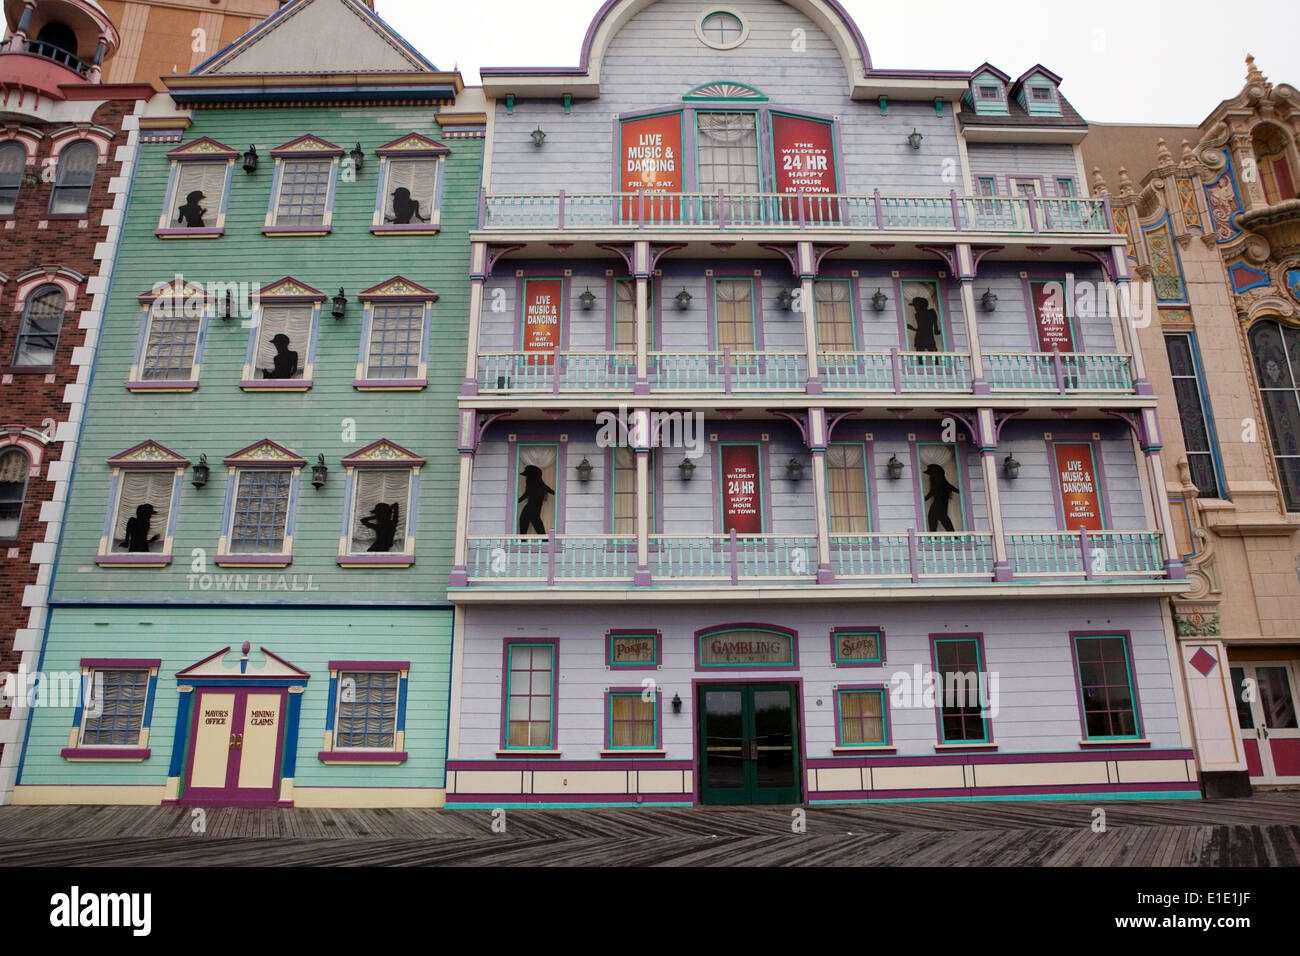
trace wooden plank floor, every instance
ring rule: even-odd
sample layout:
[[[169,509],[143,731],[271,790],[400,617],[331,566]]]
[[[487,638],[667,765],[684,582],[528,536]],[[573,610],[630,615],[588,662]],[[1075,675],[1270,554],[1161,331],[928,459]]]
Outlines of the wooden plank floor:
[[[505,833],[492,833],[489,811],[212,809],[204,811],[202,832],[194,832],[195,811],[177,808],[101,807],[0,807],[0,858],[8,866],[323,865],[597,865],[1148,866],[1300,866],[1300,791],[1259,793],[1250,799],[1213,801],[910,803],[807,808],[805,833],[792,833],[790,808],[615,809],[507,811]],[[1106,832],[1093,832],[1094,809],[1105,809]]]

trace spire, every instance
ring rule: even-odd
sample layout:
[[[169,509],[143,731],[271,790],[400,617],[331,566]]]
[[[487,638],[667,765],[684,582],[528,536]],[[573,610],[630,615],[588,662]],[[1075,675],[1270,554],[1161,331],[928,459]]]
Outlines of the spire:
[[[1255,66],[1255,59],[1252,54],[1247,54],[1245,61],[1247,66],[1247,74],[1246,78],[1247,84],[1260,83],[1267,83],[1267,77]]]
[[[1092,171],[1093,175],[1093,193],[1098,196],[1108,194],[1108,188],[1101,171],[1100,167],[1094,166]]]
[[[1161,167],[1171,165],[1173,161],[1171,152],[1169,150],[1165,139],[1162,137],[1157,140],[1157,165]]]
[[[1196,159],[1191,144],[1187,139],[1183,139],[1181,146],[1181,160],[1180,165],[1184,167],[1190,167],[1196,164]]]
[[[1121,166],[1118,171],[1120,183],[1120,196],[1127,196],[1133,195],[1134,191],[1132,182],[1127,171],[1126,167]]]

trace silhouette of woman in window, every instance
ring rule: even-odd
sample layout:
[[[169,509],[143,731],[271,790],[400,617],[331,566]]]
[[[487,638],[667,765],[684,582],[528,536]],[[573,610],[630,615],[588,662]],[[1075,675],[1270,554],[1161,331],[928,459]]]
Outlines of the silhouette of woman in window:
[[[262,369],[264,378],[271,379],[289,379],[298,373],[298,353],[289,349],[292,340],[286,335],[280,332],[270,340],[276,349],[276,354],[273,359],[273,369]]]
[[[205,226],[204,217],[207,210],[200,205],[201,201],[207,197],[201,191],[196,190],[189,193],[186,198],[186,204],[179,207],[179,218],[187,228],[200,228]]]
[[[420,215],[420,203],[412,198],[409,189],[405,187],[398,187],[392,194],[394,215],[392,221],[398,224],[409,224],[413,221],[428,222],[429,218]]]
[[[155,513],[155,508],[151,504],[145,503],[138,506],[134,517],[127,520],[125,528],[125,536],[122,542],[122,546],[132,553],[148,553],[151,545],[160,539],[160,535],[149,536],[150,523]]]
[[[930,307],[927,298],[917,296],[911,302],[917,324],[914,326],[910,325],[906,327],[915,332],[913,352],[939,352],[937,339],[940,332],[939,317],[936,311]]]
[[[368,515],[360,517],[359,523],[375,533],[375,539],[367,552],[388,553],[393,547],[400,514],[399,504],[395,502],[391,504],[376,503]]]
[[[524,491],[516,501],[525,503],[519,517],[518,532],[521,535],[532,533],[543,535],[547,533],[540,516],[547,496],[556,494],[544,481],[542,471],[537,465],[527,465],[521,474],[525,478]]]
[[[949,503],[953,495],[960,495],[959,489],[949,482],[941,465],[931,464],[925,468],[925,473],[929,478],[929,492],[924,499],[932,502],[927,515],[929,532],[934,533],[942,527],[946,532],[953,532],[955,529],[948,515]]]

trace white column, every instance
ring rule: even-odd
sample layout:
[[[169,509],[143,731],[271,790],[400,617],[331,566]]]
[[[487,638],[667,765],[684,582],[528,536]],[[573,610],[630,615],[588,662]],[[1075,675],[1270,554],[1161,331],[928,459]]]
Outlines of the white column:
[[[650,390],[648,379],[649,280],[650,276],[650,247],[648,241],[636,241],[633,248],[633,270],[636,282],[636,297],[635,330],[637,379],[634,388],[635,394],[648,394]]]
[[[796,258],[801,289],[801,300],[803,312],[805,345],[807,366],[806,393],[811,394],[819,394],[823,391],[819,371],[819,348],[817,332],[817,311],[815,295],[815,252],[813,243],[805,241],[798,243]]]
[[[474,243],[472,247],[471,276],[471,285],[468,320],[465,377],[462,387],[462,394],[471,395],[477,394],[478,360],[480,331],[486,268],[487,248],[485,243]]]

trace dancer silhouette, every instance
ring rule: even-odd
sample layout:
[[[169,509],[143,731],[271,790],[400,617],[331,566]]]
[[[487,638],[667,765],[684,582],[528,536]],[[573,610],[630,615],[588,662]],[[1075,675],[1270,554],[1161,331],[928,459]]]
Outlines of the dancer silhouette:
[[[939,352],[937,337],[940,332],[939,318],[937,312],[929,306],[928,300],[923,297],[915,297],[911,302],[917,324],[916,326],[909,325],[906,327],[915,332],[913,352]]]
[[[375,540],[367,550],[371,552],[384,553],[389,552],[393,547],[400,514],[399,504],[395,502],[391,504],[376,503],[369,514],[360,518],[358,522],[375,533]]]
[[[547,496],[555,494],[554,490],[545,483],[541,469],[535,465],[528,465],[521,473],[525,480],[525,489],[517,501],[526,503],[519,516],[518,531],[520,535],[532,533],[543,535],[547,533],[541,518],[541,512]]]
[[[183,221],[186,227],[195,228],[200,228],[205,226],[204,217],[207,210],[200,205],[201,200],[207,197],[200,191],[196,190],[189,193],[186,198],[186,204],[179,207],[179,219]]]
[[[400,224],[409,224],[413,221],[428,222],[430,217],[420,216],[420,203],[412,198],[409,189],[405,187],[399,187],[392,193],[393,205],[393,222]]]
[[[927,515],[929,532],[937,532],[941,526],[946,532],[953,532],[955,529],[948,515],[949,503],[952,495],[960,495],[959,489],[949,482],[942,467],[937,464],[929,464],[924,471],[929,478],[929,486],[930,490],[924,499],[932,502]]]

